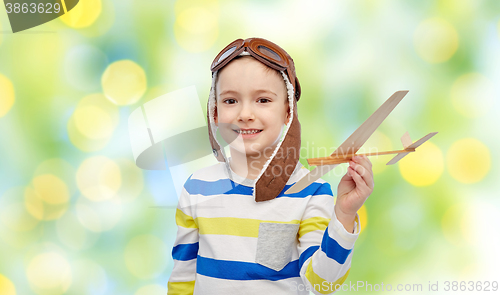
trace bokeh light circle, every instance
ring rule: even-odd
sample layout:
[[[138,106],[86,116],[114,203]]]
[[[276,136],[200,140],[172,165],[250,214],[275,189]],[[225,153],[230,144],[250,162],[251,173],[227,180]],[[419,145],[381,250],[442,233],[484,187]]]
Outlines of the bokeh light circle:
[[[444,159],[442,151],[437,146],[428,140],[414,152],[410,153],[398,162],[400,172],[403,178],[411,184],[415,186],[427,186],[432,184],[438,180],[442,174],[444,167]]]
[[[216,10],[209,6],[213,3],[208,2],[195,7],[195,5],[181,9],[176,9],[176,20],[174,24],[174,32],[175,38],[179,45],[186,50],[193,53],[206,51],[214,45],[219,34]]]
[[[53,175],[63,181],[66,185],[70,195],[76,192],[76,182],[75,178],[76,170],[72,165],[65,160],[61,158],[52,158],[45,160],[35,168],[34,177],[48,174]]]
[[[0,294],[5,295],[16,295],[16,290],[14,284],[6,277],[1,274],[0,275]]]
[[[71,268],[66,258],[55,252],[48,252],[46,253],[42,253],[34,257],[29,264],[26,271],[28,280],[35,291],[40,290],[41,292],[55,294],[62,294],[66,292],[71,284],[72,278]]]
[[[112,160],[103,156],[97,156],[85,159],[79,167],[76,174],[77,186],[84,196],[93,201],[102,201],[110,199],[114,197],[122,185],[122,180],[119,166]]]
[[[491,165],[491,159],[490,152],[487,146],[480,141],[474,138],[465,138],[457,141],[452,144],[447,153],[446,159],[447,161],[447,168],[451,176],[461,183],[469,184],[481,181],[489,172]]]
[[[113,125],[112,120],[108,114],[103,110],[95,106],[88,106],[77,109],[75,112],[74,115],[75,124],[77,128],[82,134],[91,139],[100,139],[109,137],[113,133],[114,129]]]
[[[67,125],[69,138],[73,145],[85,152],[90,152],[100,150],[106,146],[119,123],[119,114],[118,107],[107,99],[104,95],[99,93],[86,96],[79,102]]]
[[[177,21],[180,27],[189,33],[194,34],[206,33],[215,28],[217,24],[217,22],[212,13],[208,10],[201,7],[191,7],[181,12],[178,16]]]
[[[454,108],[461,114],[466,117],[475,118],[485,114],[491,109],[494,101],[495,91],[495,87],[494,83],[483,75],[478,73],[470,73],[461,76],[456,80],[451,89],[451,98]]]
[[[365,204],[363,204],[361,208],[357,212],[359,216],[361,227],[361,232],[365,230],[368,224],[368,220],[367,211]]]
[[[152,235],[140,235],[131,239],[127,244],[124,253],[124,257],[127,269],[136,277],[142,279],[150,279],[158,277],[163,272],[167,265],[168,255],[170,252],[164,242],[157,237]]]
[[[454,55],[458,48],[459,42],[458,33],[452,25],[443,19],[435,18],[431,18],[420,23],[416,29],[414,35],[414,42],[415,48],[419,56],[424,60],[430,63],[439,63],[447,61]]]
[[[15,96],[14,87],[12,83],[8,78],[1,74],[0,75],[0,118],[6,115],[12,107],[15,101]]]
[[[80,197],[75,205],[77,218],[84,227],[93,232],[101,232],[110,230],[118,224],[122,215],[122,206],[118,197],[98,202],[94,202],[84,197]]]
[[[72,9],[68,12],[60,17],[61,21],[70,27],[75,28],[82,28],[87,27],[93,24],[97,19],[100,15],[102,11],[102,5],[101,0],[86,0],[84,1],[79,1],[77,5]]]
[[[147,84],[146,75],[143,69],[136,63],[130,60],[122,60],[110,64],[103,74],[101,80],[103,91],[106,97],[112,102],[117,105],[128,105],[136,103],[144,94],[147,89]]]
[[[71,143],[80,150],[86,152],[93,152],[98,151],[104,148],[109,142],[109,138],[105,139],[92,139],[87,137],[80,132],[76,126],[75,121],[73,115],[69,120],[67,126],[68,136]]]
[[[41,174],[34,177],[30,186],[26,187],[24,194],[24,203],[28,212],[34,217],[40,220],[51,220],[60,218],[66,211],[69,205],[70,195],[68,187],[65,182],[58,177],[52,174]]]
[[[49,204],[62,204],[67,203],[70,197],[68,188],[65,183],[60,179],[54,175],[50,174],[45,174],[34,177],[32,181],[34,188],[37,192],[41,199],[45,202]]]
[[[29,213],[34,217],[40,220],[49,219],[46,217],[47,213],[43,202],[37,192],[29,187],[25,189],[24,197],[25,205]],[[56,214],[57,218],[61,216],[65,210],[57,210]],[[54,214],[49,214],[52,216]],[[56,218],[49,218],[54,219]]]

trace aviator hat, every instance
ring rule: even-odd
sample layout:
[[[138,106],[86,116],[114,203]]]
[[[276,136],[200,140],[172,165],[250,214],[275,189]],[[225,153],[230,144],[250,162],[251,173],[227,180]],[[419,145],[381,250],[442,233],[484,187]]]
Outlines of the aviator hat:
[[[277,197],[283,189],[296,167],[299,160],[301,141],[301,129],[297,113],[297,103],[301,94],[301,88],[295,70],[293,59],[279,46],[265,39],[260,38],[236,39],[225,47],[216,57],[211,65],[212,81],[207,107],[208,131],[213,153],[217,160],[225,163],[229,175],[231,175],[228,160],[222,148],[214,136],[217,130],[214,119],[216,103],[215,90],[215,83],[218,71],[237,56],[242,55],[250,55],[267,66],[279,71],[283,77],[286,85],[290,113],[283,140],[279,142],[271,156],[266,162],[255,181],[253,193],[256,202],[271,200]]]

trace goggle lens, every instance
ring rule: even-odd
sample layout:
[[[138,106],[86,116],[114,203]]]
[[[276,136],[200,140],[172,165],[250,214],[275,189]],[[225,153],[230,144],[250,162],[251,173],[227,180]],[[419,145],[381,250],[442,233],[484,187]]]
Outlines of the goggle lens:
[[[275,52],[271,49],[265,46],[261,45],[260,45],[256,48],[258,48],[259,52],[268,57],[276,61],[281,61],[281,57]]]
[[[221,55],[217,62],[217,64],[219,63],[230,55],[236,50],[236,46],[234,46],[230,48]]]

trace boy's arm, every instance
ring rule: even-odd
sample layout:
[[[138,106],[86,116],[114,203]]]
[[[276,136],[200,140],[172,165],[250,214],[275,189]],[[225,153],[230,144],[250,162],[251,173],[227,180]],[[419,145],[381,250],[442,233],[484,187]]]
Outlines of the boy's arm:
[[[343,225],[347,232],[354,233],[356,229],[357,225],[357,214],[354,216],[349,215],[342,212],[338,207],[339,206],[335,206],[334,211],[338,221]]]
[[[304,283],[315,294],[331,294],[340,288],[346,279],[350,271],[353,247],[360,231],[360,227],[359,216],[356,214],[353,226],[354,230],[347,231],[343,224],[338,220],[335,211],[333,194],[329,183],[325,182],[321,186],[310,199],[300,225],[299,234],[299,261],[300,275]]]
[[[177,235],[172,252],[174,262],[174,266],[168,282],[168,295],[180,295],[193,294],[194,290],[196,271],[196,266],[198,250],[199,233],[198,226],[192,216],[191,209],[192,208],[189,204],[189,195],[184,187],[179,200],[176,212]]]

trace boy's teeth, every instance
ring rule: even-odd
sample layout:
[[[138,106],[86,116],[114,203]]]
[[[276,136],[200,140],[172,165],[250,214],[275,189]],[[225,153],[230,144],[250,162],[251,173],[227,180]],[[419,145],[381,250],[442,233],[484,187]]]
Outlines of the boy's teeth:
[[[239,130],[239,133],[244,134],[253,134],[258,132],[261,130],[255,130],[249,131]]]

